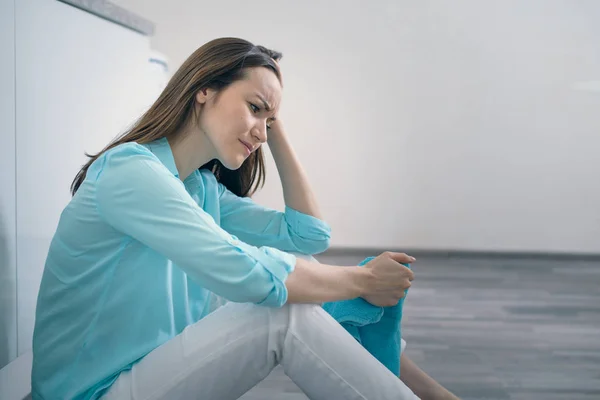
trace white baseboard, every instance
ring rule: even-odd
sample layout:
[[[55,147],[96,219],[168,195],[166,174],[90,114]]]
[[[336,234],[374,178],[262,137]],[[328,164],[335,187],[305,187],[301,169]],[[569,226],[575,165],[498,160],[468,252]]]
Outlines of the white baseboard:
[[[32,352],[29,351],[16,359],[1,369],[0,370],[0,399],[5,400],[22,400],[30,396],[31,387]]]
[[[384,251],[390,251],[403,252],[414,256],[418,258],[420,256],[442,258],[453,258],[457,257],[464,258],[496,258],[505,259],[509,258],[524,259],[572,260],[595,261],[600,261],[600,253],[579,253],[557,252],[527,251],[490,250],[446,249],[406,248],[395,249],[391,248],[378,248],[333,246],[321,254],[330,256],[349,255],[354,256],[377,255]]]

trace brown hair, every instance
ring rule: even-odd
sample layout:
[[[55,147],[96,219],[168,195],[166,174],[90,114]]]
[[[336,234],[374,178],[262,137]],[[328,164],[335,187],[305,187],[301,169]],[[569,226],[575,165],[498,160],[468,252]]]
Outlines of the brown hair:
[[[194,112],[195,96],[198,91],[207,88],[215,90],[222,90],[232,83],[245,78],[245,68],[264,67],[271,69],[281,82],[281,77],[277,63],[283,54],[238,38],[220,38],[211,41],[198,48],[181,66],[174,74],[161,94],[153,104],[135,124],[98,153],[94,155],[86,154],[90,159],[79,171],[71,185],[71,192],[73,196],[84,180],[89,166],[104,152],[123,143],[132,142],[144,144],[163,138],[175,137]],[[265,174],[264,156],[260,147],[248,157],[238,170],[228,170],[217,160],[213,160],[199,168],[212,170],[217,180],[238,196],[250,196],[264,184]]]

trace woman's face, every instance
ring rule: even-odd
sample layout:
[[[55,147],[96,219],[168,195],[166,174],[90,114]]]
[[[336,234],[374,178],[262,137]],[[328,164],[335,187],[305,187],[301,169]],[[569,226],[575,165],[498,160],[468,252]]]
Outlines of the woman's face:
[[[199,92],[196,96],[196,100],[201,106],[198,122],[200,130],[206,135],[214,150],[214,156],[228,169],[235,170],[239,168],[250,154],[260,147],[267,139],[267,126],[273,122],[280,105],[282,94],[282,87],[275,73],[266,67],[257,67],[246,69],[246,78],[235,82],[219,92],[209,89]]]

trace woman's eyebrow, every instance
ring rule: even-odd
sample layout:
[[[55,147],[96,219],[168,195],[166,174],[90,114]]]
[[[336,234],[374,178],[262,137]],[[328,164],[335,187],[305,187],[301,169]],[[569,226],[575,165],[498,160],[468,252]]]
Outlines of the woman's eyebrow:
[[[269,112],[273,110],[272,109],[268,102],[265,100],[263,96],[257,93],[256,94],[256,95],[261,101],[262,102],[265,109],[265,110]]]

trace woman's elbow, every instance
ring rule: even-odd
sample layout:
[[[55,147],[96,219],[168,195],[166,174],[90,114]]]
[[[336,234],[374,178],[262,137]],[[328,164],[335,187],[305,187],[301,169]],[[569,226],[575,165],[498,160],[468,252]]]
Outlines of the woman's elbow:
[[[289,208],[286,212],[286,221],[288,232],[288,237],[292,240],[293,248],[289,250],[300,253],[313,255],[321,253],[327,250],[330,246],[331,228],[328,223],[323,220],[297,212],[295,212],[295,218],[291,218],[287,213],[292,212]]]
[[[295,241],[296,251],[303,254],[308,254],[313,255],[322,253],[326,251],[330,246],[330,235],[323,235],[322,237],[309,239],[304,238],[300,238]]]
[[[330,245],[330,237],[328,236],[318,241],[316,241],[315,246],[315,251],[311,254],[317,254],[322,253],[329,249]]]
[[[230,293],[223,297],[227,299],[228,301],[236,303],[251,303],[271,307],[281,307],[287,302],[287,290],[284,284],[279,285],[273,284],[271,290],[240,290],[235,293]]]

